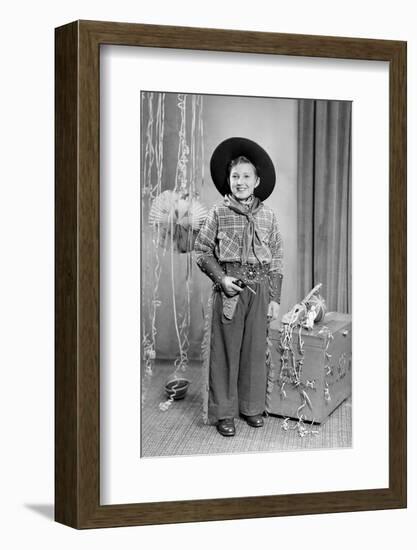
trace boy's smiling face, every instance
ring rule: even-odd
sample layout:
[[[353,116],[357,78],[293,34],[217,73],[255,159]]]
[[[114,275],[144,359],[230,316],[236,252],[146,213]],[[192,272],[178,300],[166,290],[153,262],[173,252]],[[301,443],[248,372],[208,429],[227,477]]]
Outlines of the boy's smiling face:
[[[231,168],[229,179],[230,188],[233,195],[236,199],[241,201],[247,199],[254,193],[254,189],[259,185],[259,178],[256,174],[255,168],[251,163],[245,162],[241,162]]]

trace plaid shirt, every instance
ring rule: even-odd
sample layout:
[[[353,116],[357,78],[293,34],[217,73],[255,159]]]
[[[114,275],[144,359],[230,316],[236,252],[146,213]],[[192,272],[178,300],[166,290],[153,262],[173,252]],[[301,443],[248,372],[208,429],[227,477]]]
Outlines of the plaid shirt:
[[[243,233],[248,221],[246,217],[233,211],[222,203],[214,206],[210,211],[196,239],[194,248],[199,266],[202,258],[206,256],[213,256],[220,262],[240,262],[242,253]],[[270,270],[283,274],[283,251],[282,240],[275,214],[272,209],[262,203],[261,207],[254,216],[257,232],[261,239],[263,247],[256,252],[259,259],[263,264],[270,264]],[[248,259],[248,263],[256,264],[260,263],[251,249]]]

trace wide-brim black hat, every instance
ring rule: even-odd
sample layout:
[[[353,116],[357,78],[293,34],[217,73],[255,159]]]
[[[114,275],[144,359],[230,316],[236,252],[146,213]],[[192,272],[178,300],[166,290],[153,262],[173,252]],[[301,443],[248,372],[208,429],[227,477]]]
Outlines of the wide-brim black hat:
[[[267,152],[259,145],[255,142],[246,138],[238,137],[231,137],[220,143],[213,152],[210,163],[211,176],[214,183],[219,192],[224,195],[230,192],[228,177],[229,166],[231,161],[240,156],[244,156],[254,164],[257,169],[260,182],[254,191],[254,195],[262,201],[269,197],[273,190],[275,185],[276,177],[275,169],[271,159]]]

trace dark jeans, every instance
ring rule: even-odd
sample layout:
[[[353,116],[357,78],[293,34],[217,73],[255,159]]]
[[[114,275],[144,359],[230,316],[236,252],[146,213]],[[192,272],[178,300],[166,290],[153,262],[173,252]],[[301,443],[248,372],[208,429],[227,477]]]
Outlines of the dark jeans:
[[[252,283],[251,287],[257,292],[255,296],[246,287],[240,294],[232,320],[227,319],[223,313],[222,293],[216,292],[213,305],[212,329],[210,353],[209,394],[208,411],[209,421],[213,423],[220,419],[236,417],[241,413],[249,416],[262,413],[265,409],[266,383],[266,360],[267,312],[269,300],[269,291],[267,282],[263,281],[259,283]]]

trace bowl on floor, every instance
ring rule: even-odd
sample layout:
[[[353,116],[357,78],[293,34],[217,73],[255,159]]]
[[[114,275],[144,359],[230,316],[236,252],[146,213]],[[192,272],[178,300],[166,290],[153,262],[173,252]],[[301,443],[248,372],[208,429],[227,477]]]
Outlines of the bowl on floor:
[[[185,399],[184,398],[187,392],[189,386],[189,382],[187,379],[179,378],[180,379],[175,379],[168,381],[165,385],[165,391],[168,397],[177,400]]]

